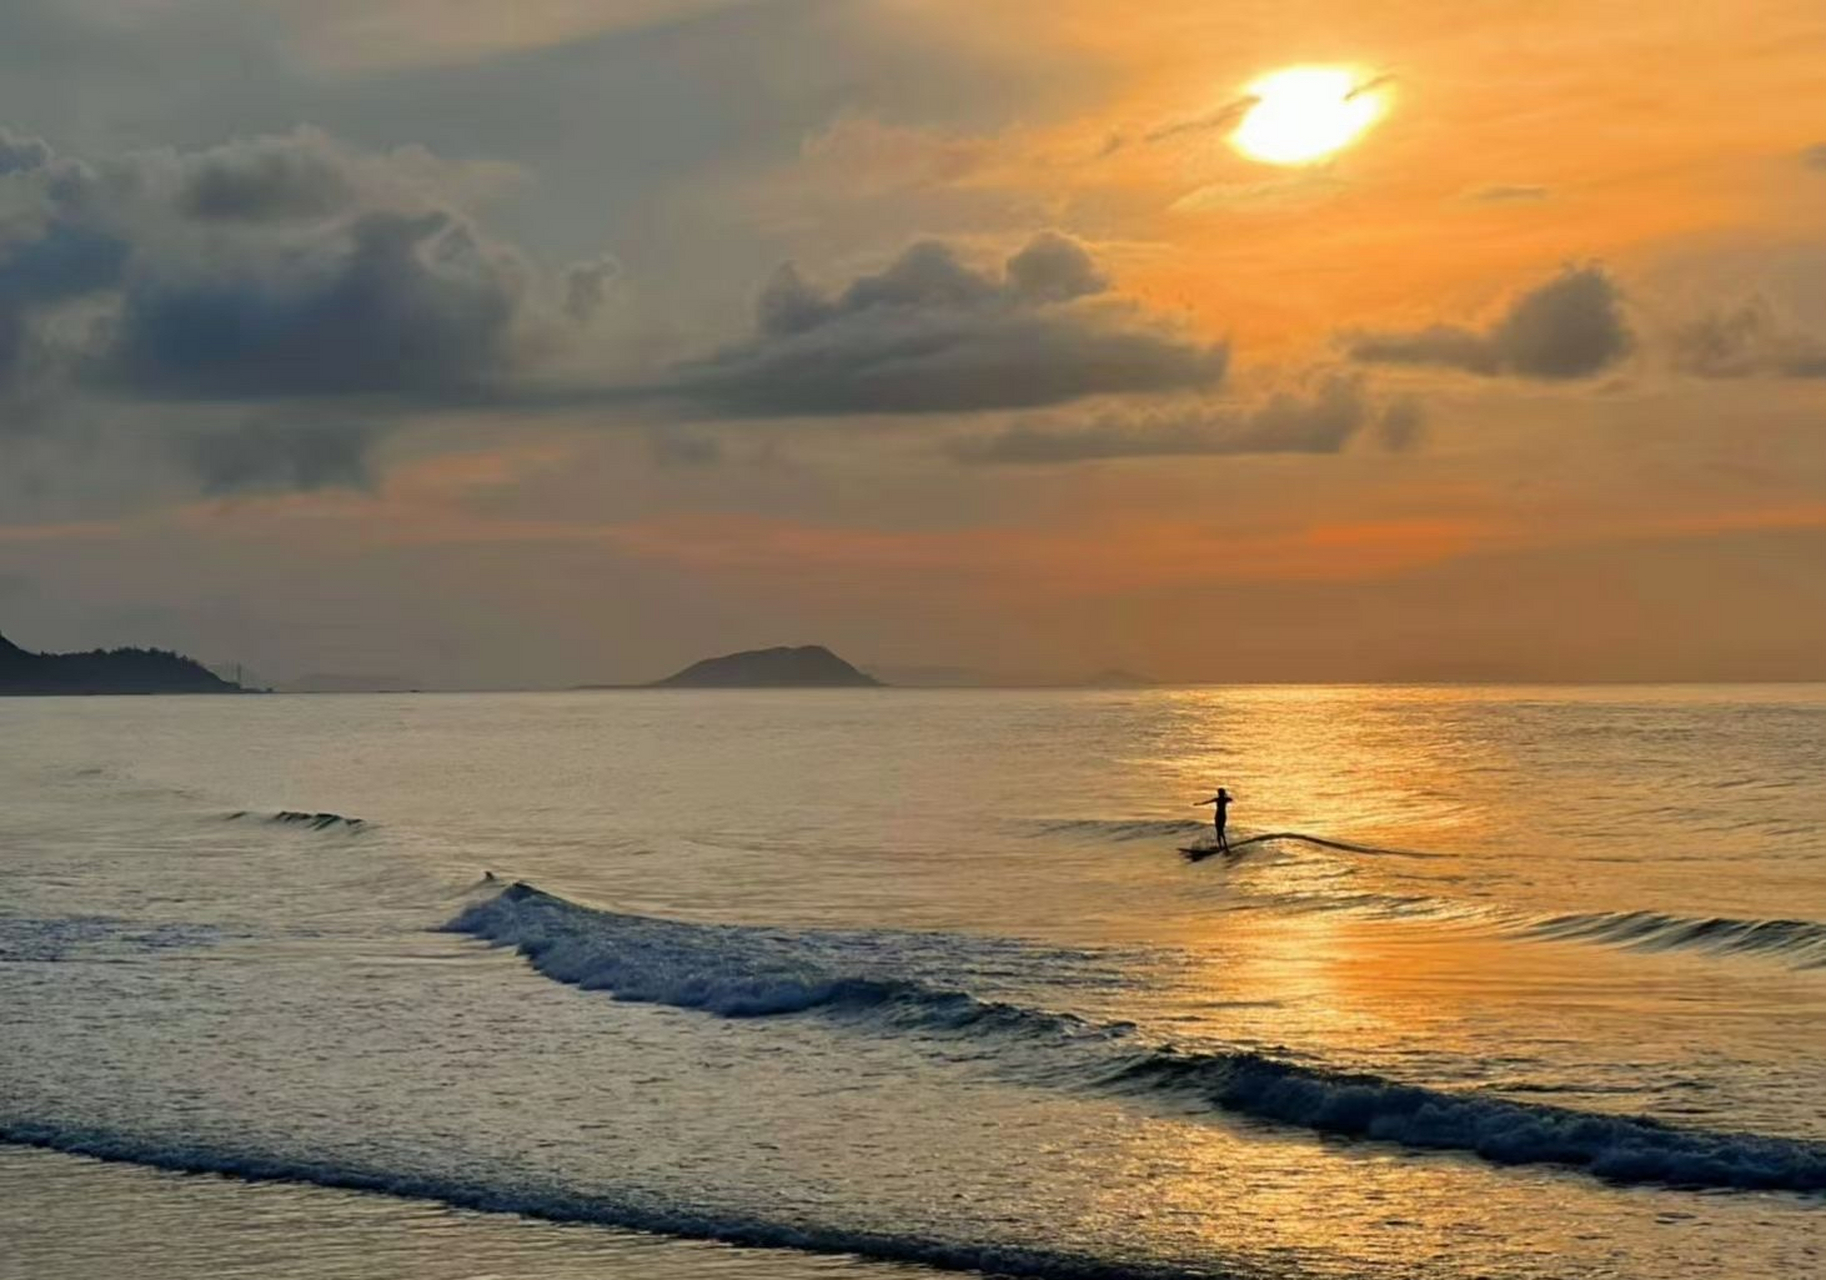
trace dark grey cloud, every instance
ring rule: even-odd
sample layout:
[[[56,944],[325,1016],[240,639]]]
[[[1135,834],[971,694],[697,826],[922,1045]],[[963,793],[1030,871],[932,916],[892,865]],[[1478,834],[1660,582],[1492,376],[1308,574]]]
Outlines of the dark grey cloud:
[[[1802,378],[1826,378],[1826,341],[1803,332],[1784,319],[1767,299],[1754,296],[1734,306],[1714,310],[1676,328],[1670,338],[1670,357],[1679,372],[1702,378],[1728,378],[1758,376]]]
[[[421,400],[471,395],[509,371],[529,296],[527,268],[516,253],[487,239],[465,218],[411,181],[429,156],[364,156],[308,130],[187,153],[149,151],[92,167],[57,157],[45,145],[9,134],[0,138],[13,196],[0,229],[0,391],[35,375],[67,374],[72,385],[113,394],[201,400],[262,400],[355,395]],[[81,324],[70,323],[69,302],[94,300]]]
[[[971,464],[1046,465],[1128,458],[1270,454],[1335,454],[1374,419],[1377,410],[1359,377],[1332,374],[1307,393],[1280,391],[1251,409],[1226,408],[1127,416],[1105,415],[1083,425],[1018,424],[990,435],[957,438],[947,447],[954,459]],[[1398,447],[1412,444],[1411,432]],[[1417,415],[1417,404],[1402,412]]]
[[[1060,303],[1105,292],[1110,288],[1110,283],[1087,250],[1079,242],[1054,232],[1043,232],[1007,261],[1006,268],[1006,287],[1012,296],[1033,304]]]
[[[6,183],[8,199],[0,213],[0,405],[14,400],[28,386],[36,388],[48,380],[54,358],[36,329],[40,315],[61,305],[114,287],[121,276],[130,249],[118,234],[85,216],[98,180],[87,168],[59,158],[44,142],[0,130],[0,182]]]
[[[1427,424],[1424,406],[1415,396],[1406,395],[1397,397],[1385,406],[1377,421],[1376,427],[1378,436],[1384,448],[1391,452],[1401,453],[1410,452],[1419,446],[1425,438]]]
[[[26,170],[39,168],[49,163],[53,154],[49,145],[39,139],[19,136],[0,126],[0,176]]]
[[[1082,244],[1047,232],[1009,259],[1001,273],[984,272],[966,263],[952,246],[932,239],[912,245],[880,273],[858,277],[834,297],[809,285],[790,264],[775,275],[758,297],[756,334],[748,341],[682,367],[674,393],[729,416],[765,417],[837,414],[917,414],[1047,406],[1095,395],[1172,391],[1209,387],[1223,380],[1228,348],[1194,342],[1108,295],[1108,282]]]
[[[108,233],[78,225],[54,222],[42,235],[9,246],[0,241],[0,371],[0,431],[35,424],[38,414],[26,412],[21,398],[45,396],[63,372],[63,353],[40,332],[36,319],[42,312],[110,288],[117,280],[127,256],[127,246]]]
[[[563,289],[565,313],[578,324],[588,324],[599,313],[607,298],[609,289],[622,274],[619,262],[607,254],[592,260],[573,264],[564,273]]]
[[[411,409],[499,395],[521,372],[530,334],[556,324],[561,299],[541,292],[531,270],[514,250],[491,240],[442,196],[448,169],[424,152],[363,153],[309,129],[189,152],[158,149],[85,165],[15,133],[0,139],[0,429],[49,458],[61,446],[74,468],[95,453],[97,435],[136,438],[150,486],[161,462],[171,462],[208,493],[366,485],[371,448]],[[301,405],[373,401],[359,426],[341,420],[350,407],[330,408],[328,425]],[[262,405],[248,421],[231,423],[236,405]]]
[[[363,394],[437,397],[477,392],[503,371],[520,289],[514,264],[490,252],[469,227],[446,214],[369,213],[293,257],[252,258],[201,272],[146,270],[130,281],[102,377],[125,390],[199,399],[259,399]]]
[[[357,423],[256,420],[227,429],[198,432],[181,441],[179,459],[194,473],[205,493],[216,495],[263,491],[305,491],[329,488],[370,488],[369,452],[382,434],[374,427]]]
[[[195,219],[256,222],[325,217],[345,209],[357,198],[347,162],[319,135],[305,133],[282,137],[268,137],[216,148],[187,159],[181,167],[177,206],[182,213]]]
[[[1567,380],[1591,376],[1619,361],[1635,344],[1624,316],[1621,294],[1608,274],[1596,265],[1565,269],[1558,277],[1515,298],[1503,316],[1483,331],[1452,325],[1437,325],[1418,331],[1358,335],[1350,344],[1351,357],[1364,362],[1448,367],[1483,376],[1507,375],[1540,380]]]

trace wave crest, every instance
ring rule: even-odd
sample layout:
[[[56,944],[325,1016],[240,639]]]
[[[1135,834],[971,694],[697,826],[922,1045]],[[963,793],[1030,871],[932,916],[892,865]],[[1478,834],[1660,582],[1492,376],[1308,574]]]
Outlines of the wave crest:
[[[493,897],[469,906],[443,928],[514,948],[545,976],[626,1002],[663,1004],[740,1019],[819,1011],[833,1016],[867,1014],[900,1026],[956,1030],[993,1026],[1026,1034],[1081,1035],[1096,1029],[1074,1016],[981,999],[962,991],[940,989],[897,975],[832,973],[806,943],[810,936],[732,926],[702,925],[608,912],[580,906],[519,881]]]
[[[1547,940],[1601,943],[1646,950],[1692,950],[1781,956],[1801,968],[1826,967],[1826,924],[1796,919],[1736,919],[1724,917],[1687,917],[1648,911],[1564,914],[1533,922],[1521,930],[1526,936]]]
[[[334,829],[354,831],[370,826],[365,820],[328,812],[312,812],[283,810],[272,814],[258,815],[245,811],[238,811],[227,815],[227,820],[234,821],[258,818],[271,824],[299,826],[318,831]]]
[[[1205,1055],[1161,1050],[1124,1062],[1105,1080],[1110,1088],[1186,1091],[1233,1112],[1339,1135],[1389,1142],[1416,1149],[1467,1152],[1499,1165],[1552,1165],[1580,1169],[1607,1181],[1702,1188],[1819,1192],[1826,1189],[1826,1145],[1793,1139],[1677,1128],[1649,1117],[1608,1115],[1511,1100],[1485,1093],[1457,1093],[1391,1081],[1374,1075],[1330,1071],[1283,1062],[1252,1053]]]
[[[1810,1193],[1826,1190],[1826,1144],[1748,1134],[1676,1128],[1651,1118],[1607,1115],[1510,1100],[1492,1093],[1450,1091],[1287,1062],[1250,1052],[1188,1052],[1139,1045],[1128,1026],[1100,1026],[1067,1014],[990,1001],[894,975],[868,972],[852,957],[819,946],[813,933],[685,923],[593,910],[518,882],[493,898],[474,904],[444,927],[516,949],[546,977],[627,1000],[662,1003],[736,1018],[813,1013],[884,1035],[911,1028],[979,1035],[999,1042],[1002,1066],[1026,1081],[1127,1094],[1193,1096],[1220,1110],[1325,1133],[1388,1142],[1415,1149],[1468,1153],[1499,1164],[1539,1164],[1574,1168],[1610,1181],[1701,1188],[1779,1190]],[[832,959],[845,959],[860,971],[840,974],[828,968]]]

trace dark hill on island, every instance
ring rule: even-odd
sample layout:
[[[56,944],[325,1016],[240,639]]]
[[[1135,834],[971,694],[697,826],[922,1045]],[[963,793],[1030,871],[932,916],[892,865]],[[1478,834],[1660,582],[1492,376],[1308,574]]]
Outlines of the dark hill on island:
[[[165,650],[128,648],[63,654],[31,653],[0,636],[0,695],[203,693],[244,693],[240,685],[224,681],[190,658]]]
[[[705,688],[817,687],[879,687],[881,682],[861,671],[820,645],[746,651],[700,661],[665,679],[655,682],[652,687]]]

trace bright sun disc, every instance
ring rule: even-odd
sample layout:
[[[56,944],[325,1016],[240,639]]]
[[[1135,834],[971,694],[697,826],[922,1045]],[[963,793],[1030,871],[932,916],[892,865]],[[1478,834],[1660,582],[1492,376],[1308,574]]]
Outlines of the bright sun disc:
[[[1374,84],[1346,68],[1296,67],[1275,72],[1250,85],[1246,93],[1253,102],[1230,140],[1237,149],[1254,159],[1281,165],[1297,165],[1322,159],[1351,143],[1379,118],[1385,105]]]

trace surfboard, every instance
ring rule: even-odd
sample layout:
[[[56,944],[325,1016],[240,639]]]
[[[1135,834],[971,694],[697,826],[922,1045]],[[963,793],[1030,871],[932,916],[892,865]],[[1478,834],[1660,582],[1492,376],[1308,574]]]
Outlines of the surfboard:
[[[1196,862],[1204,860],[1210,857],[1228,852],[1234,853],[1234,850],[1227,851],[1217,846],[1196,846],[1186,847],[1182,846],[1178,849],[1189,861]]]

